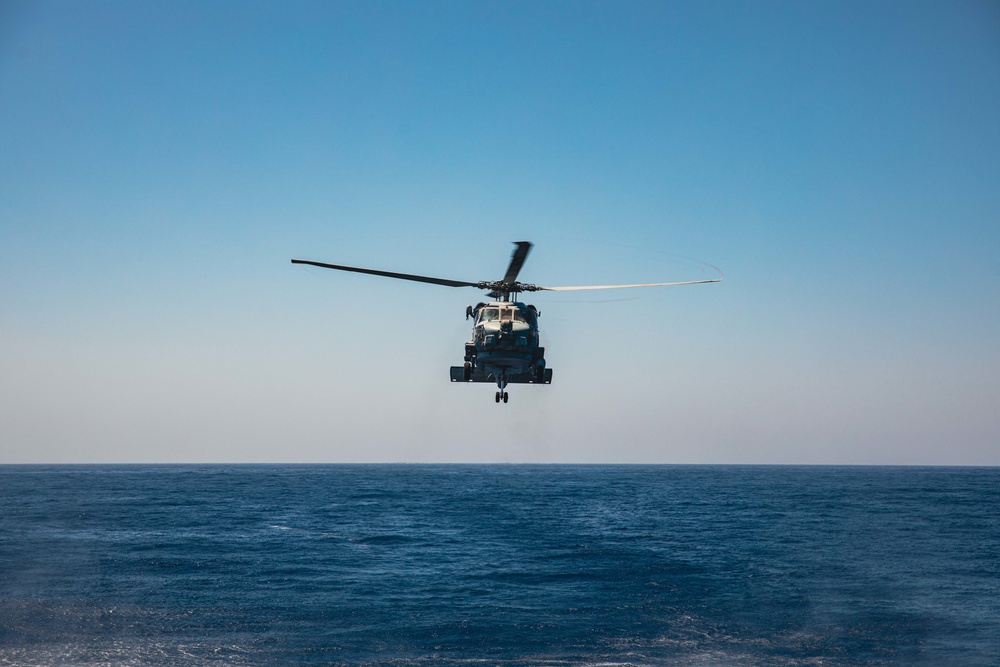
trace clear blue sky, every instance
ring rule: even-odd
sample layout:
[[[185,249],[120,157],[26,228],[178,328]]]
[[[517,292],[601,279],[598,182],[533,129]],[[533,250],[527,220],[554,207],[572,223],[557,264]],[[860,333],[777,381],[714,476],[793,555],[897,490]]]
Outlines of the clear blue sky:
[[[12,1],[0,7],[0,462],[347,461],[1000,464],[1000,6],[995,2],[251,2]],[[481,300],[479,292],[292,266],[293,256],[468,280],[499,279],[518,240],[536,242],[520,278],[542,285],[642,282],[712,277],[699,259],[725,271],[724,283],[608,294],[536,295],[553,385],[512,387],[509,405],[495,406],[492,386],[449,384],[448,367],[462,361],[466,305]]]

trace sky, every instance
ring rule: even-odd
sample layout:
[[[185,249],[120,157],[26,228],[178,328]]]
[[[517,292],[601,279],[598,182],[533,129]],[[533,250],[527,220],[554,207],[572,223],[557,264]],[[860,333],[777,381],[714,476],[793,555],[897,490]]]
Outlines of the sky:
[[[13,0],[0,5],[0,463],[221,462],[451,462],[1000,465],[1000,4],[983,0],[566,2],[342,2]],[[694,280],[726,275],[722,283],[601,293],[534,294],[553,384],[509,387],[510,403],[496,405],[493,385],[449,383],[448,367],[461,364],[470,327],[463,313],[482,293],[290,264],[298,258],[472,281],[502,278],[515,240],[535,243],[519,279],[544,286]]]

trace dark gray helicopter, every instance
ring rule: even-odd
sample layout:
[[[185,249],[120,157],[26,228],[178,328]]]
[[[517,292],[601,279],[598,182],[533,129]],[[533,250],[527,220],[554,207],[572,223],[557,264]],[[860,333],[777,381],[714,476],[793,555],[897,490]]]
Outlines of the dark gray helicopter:
[[[474,318],[473,339],[465,343],[464,365],[450,367],[451,382],[495,382],[498,388],[494,398],[497,403],[508,403],[507,385],[511,383],[551,384],[553,370],[546,367],[545,350],[540,344],[538,322],[540,311],[534,306],[517,301],[517,294],[540,291],[578,291],[695,284],[720,282],[721,278],[692,281],[619,285],[547,287],[518,282],[516,278],[532,246],[529,241],[515,242],[516,247],[505,275],[500,281],[468,282],[296,259],[291,259],[293,263],[454,287],[473,287],[483,290],[494,300],[466,307],[466,319]]]

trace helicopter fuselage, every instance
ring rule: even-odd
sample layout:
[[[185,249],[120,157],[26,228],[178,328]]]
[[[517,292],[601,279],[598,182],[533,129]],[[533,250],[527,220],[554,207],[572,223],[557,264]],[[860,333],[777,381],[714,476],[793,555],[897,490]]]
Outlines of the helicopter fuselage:
[[[501,392],[507,383],[528,383],[547,384],[551,382],[551,369],[546,368],[544,349],[540,344],[538,325],[539,312],[534,306],[518,302],[497,302],[480,303],[474,308],[470,306],[466,311],[467,317],[474,318],[472,339],[465,344],[465,366],[451,368],[451,381],[480,382],[496,382]]]

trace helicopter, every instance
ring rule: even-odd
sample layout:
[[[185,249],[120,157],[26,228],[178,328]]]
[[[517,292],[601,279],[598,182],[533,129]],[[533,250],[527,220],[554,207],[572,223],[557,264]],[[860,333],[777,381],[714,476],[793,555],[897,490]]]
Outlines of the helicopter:
[[[553,370],[545,365],[545,348],[540,345],[538,319],[541,314],[537,307],[517,300],[518,294],[542,291],[576,291],[683,285],[721,282],[721,278],[689,281],[637,284],[547,287],[516,281],[532,245],[529,241],[514,242],[515,247],[505,275],[501,280],[469,282],[298,259],[291,259],[292,263],[453,287],[473,287],[484,291],[493,300],[466,307],[466,320],[473,319],[472,339],[465,343],[464,365],[450,367],[451,382],[496,383],[495,403],[507,403],[509,398],[506,388],[508,384],[551,384]]]

